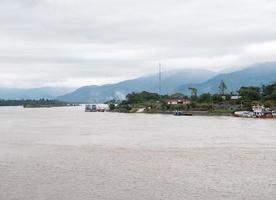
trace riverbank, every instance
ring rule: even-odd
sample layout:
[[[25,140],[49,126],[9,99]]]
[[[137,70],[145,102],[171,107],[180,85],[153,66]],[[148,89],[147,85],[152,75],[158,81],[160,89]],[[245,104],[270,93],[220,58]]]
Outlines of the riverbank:
[[[254,87],[241,87],[239,91],[236,94],[232,93],[228,94],[221,92],[218,94],[203,93],[198,96],[196,92],[197,88],[191,88],[192,94],[189,96],[179,93],[171,94],[159,94],[145,91],[139,92],[133,92],[126,95],[126,99],[121,101],[117,100],[112,100],[105,103],[110,104],[110,110],[126,113],[158,113],[162,114],[171,113],[177,111],[187,113],[190,115],[227,116],[233,115],[235,111],[247,111],[251,110],[253,106],[264,106],[266,111],[270,111],[271,112],[276,110],[276,83],[271,85],[263,86],[262,88]]]
[[[233,116],[234,111],[221,110],[203,111],[189,110],[187,111],[183,110],[185,111],[180,111],[184,113],[190,114],[193,116]],[[164,114],[173,115],[177,112],[176,111],[166,110],[168,111],[160,110],[147,110],[142,108],[139,108],[128,111],[126,111],[114,110],[109,112],[126,113],[136,113],[153,114]]]
[[[233,111],[229,112],[225,111],[196,111],[191,110],[187,111],[181,111],[184,113],[189,114],[193,116],[233,116]],[[153,113],[160,114],[174,114],[177,112],[175,111],[155,111],[157,112],[153,111],[155,112],[143,112],[146,113],[151,113],[155,114]]]
[[[60,107],[73,106],[77,106],[80,104],[69,103],[56,100],[43,99],[35,100],[28,99],[16,100],[4,100],[0,99],[0,107],[9,106],[22,106],[25,108],[45,108]]]

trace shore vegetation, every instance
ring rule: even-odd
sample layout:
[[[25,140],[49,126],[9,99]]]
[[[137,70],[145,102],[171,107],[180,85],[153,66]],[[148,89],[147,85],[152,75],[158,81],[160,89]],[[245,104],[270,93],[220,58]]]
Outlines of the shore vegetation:
[[[45,107],[58,107],[67,106],[71,106],[74,104],[68,104],[68,103],[56,100],[43,99],[35,100],[23,100],[25,99],[19,100],[6,100],[0,99],[0,106],[22,106],[25,108]]]
[[[144,92],[134,92],[127,95],[125,100],[121,101],[110,101],[109,103],[111,111],[124,112],[136,112],[144,108],[144,112],[151,113],[171,113],[175,111],[200,112],[211,115],[229,115],[238,110],[250,110],[253,105],[261,104],[274,110],[276,110],[276,83],[270,85],[259,87],[242,87],[234,93],[227,93],[227,88],[226,84],[223,80],[218,87],[218,93],[214,94],[208,93],[201,93],[199,96],[197,88],[190,88],[191,92],[190,97],[184,94],[178,93],[170,95],[166,94],[166,95],[143,91]]]

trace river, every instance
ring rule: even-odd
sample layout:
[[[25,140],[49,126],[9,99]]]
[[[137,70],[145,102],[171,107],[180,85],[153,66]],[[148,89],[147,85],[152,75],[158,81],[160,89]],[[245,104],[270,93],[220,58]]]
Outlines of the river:
[[[276,119],[247,119],[231,117],[181,116],[154,114],[86,113],[83,107],[41,108],[2,107],[0,111],[0,199],[10,200],[15,199],[25,200],[64,199],[68,200],[81,199],[132,199],[137,200],[160,199],[276,199]]]

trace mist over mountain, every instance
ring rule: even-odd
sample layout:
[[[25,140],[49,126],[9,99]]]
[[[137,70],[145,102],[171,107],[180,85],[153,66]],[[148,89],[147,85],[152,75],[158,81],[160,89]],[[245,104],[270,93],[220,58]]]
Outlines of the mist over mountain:
[[[216,73],[204,70],[192,69],[168,71],[162,74],[162,94],[171,94],[177,92],[181,92],[185,94],[190,94],[189,88],[193,87],[198,89],[199,94],[204,92],[217,93],[219,84],[222,80],[226,83],[228,92],[235,92],[242,86],[259,86],[269,84],[276,80],[276,62],[268,62],[264,63],[260,63],[240,68],[240,70],[228,73],[214,74]],[[102,102],[113,99],[123,99],[125,95],[131,92],[147,91],[152,92],[158,92],[158,74],[125,81],[115,84],[111,84],[100,86],[88,86],[82,87],[71,93],[58,97],[59,100],[74,102]]]
[[[154,92],[158,92],[159,88],[159,74],[155,74],[153,75],[147,76],[131,80],[123,81],[116,84],[109,84],[101,86],[88,86],[82,87],[71,93],[58,97],[59,100],[67,101],[72,102],[103,102],[108,100],[117,99],[123,99],[128,93],[133,92],[145,91]],[[216,75],[216,73],[207,70],[193,69],[185,69],[183,70],[175,70],[162,72],[162,81],[161,85],[163,94],[172,93],[176,92],[179,87],[184,84],[193,83],[197,83],[208,80]]]
[[[189,95],[190,93],[189,88],[192,87],[197,88],[199,94],[207,92],[212,93],[217,93],[219,84],[223,80],[227,86],[227,92],[235,92],[242,86],[257,86],[266,85],[276,81],[276,62],[267,62],[265,63],[258,63],[246,67],[242,67],[238,70],[233,72],[225,72],[217,74],[217,73],[211,71],[198,69],[191,69],[175,70],[162,72],[162,79],[161,86],[163,94],[171,94],[176,92],[180,92]],[[115,84],[108,84],[100,86],[95,85],[85,86],[75,90],[72,88],[62,88],[48,87],[28,89],[14,89],[0,88],[0,99],[38,99],[43,98],[52,99],[56,99],[69,102],[84,102],[82,103],[91,102],[91,103],[102,102],[114,99],[124,99],[127,94],[131,92],[138,92],[142,91],[157,92],[159,91],[159,74],[154,74],[135,79],[123,81]]]
[[[268,62],[264,63],[260,63],[251,65],[244,68],[238,71],[233,72],[229,73],[218,74],[218,75],[204,82],[195,84],[184,84],[178,88],[178,91],[189,95],[189,87],[197,88],[199,93],[218,93],[219,89],[218,90],[219,85],[222,80],[226,83],[227,87],[227,92],[235,92],[242,86],[260,86],[269,84],[276,81],[276,62]]]
[[[13,89],[5,88],[0,88],[0,99],[39,99],[43,98],[48,99],[54,99],[59,96],[62,95],[63,95],[74,90],[73,88],[69,88],[49,87],[42,87],[42,88],[22,89],[17,89],[11,88]]]

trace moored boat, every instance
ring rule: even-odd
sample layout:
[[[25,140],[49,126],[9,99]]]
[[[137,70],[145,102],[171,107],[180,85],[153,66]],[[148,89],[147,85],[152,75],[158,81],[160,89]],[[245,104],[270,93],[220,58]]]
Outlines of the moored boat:
[[[179,111],[175,111],[174,115],[177,116],[192,116],[192,113],[185,112]]]
[[[92,105],[89,104],[85,105],[85,112],[96,112],[97,110],[97,106],[96,105]]]
[[[253,118],[254,117],[254,113],[249,111],[238,111],[234,113],[234,116],[239,117],[249,118]]]
[[[85,106],[85,112],[104,112],[109,111],[109,106],[106,104],[88,104],[86,105]]]
[[[252,107],[252,111],[238,111],[234,113],[234,116],[238,117],[253,118],[275,118],[276,116],[276,114],[270,109],[260,105],[257,105]]]

